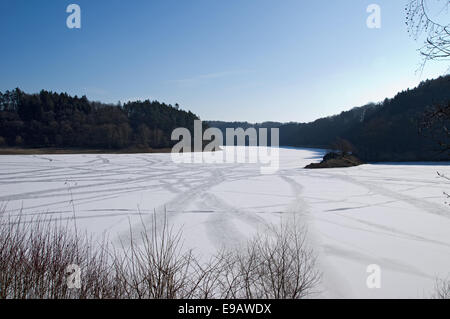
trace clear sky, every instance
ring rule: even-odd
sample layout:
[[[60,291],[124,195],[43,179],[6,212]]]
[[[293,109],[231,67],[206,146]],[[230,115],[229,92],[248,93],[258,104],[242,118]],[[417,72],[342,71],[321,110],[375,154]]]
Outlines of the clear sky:
[[[268,121],[309,121],[394,95],[399,91],[416,85],[423,80],[444,74],[449,66],[441,63],[429,64],[422,74],[416,72],[420,61],[417,51],[419,44],[408,36],[405,24],[405,0],[308,0],[70,0],[0,0],[0,92],[17,87],[31,93],[44,89],[86,96],[90,99],[111,102],[139,99],[155,99],[172,104],[178,103],[185,109],[189,109],[205,120],[245,120],[253,122]],[[81,6],[82,29],[68,29],[66,25],[66,7],[73,2]],[[381,29],[368,29],[366,7],[372,3],[380,4],[382,22]]]

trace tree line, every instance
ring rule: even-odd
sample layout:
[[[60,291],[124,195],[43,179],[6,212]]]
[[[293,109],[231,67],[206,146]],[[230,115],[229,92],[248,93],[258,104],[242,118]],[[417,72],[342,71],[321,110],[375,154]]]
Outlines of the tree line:
[[[192,131],[194,120],[200,119],[190,111],[180,110],[178,105],[173,106],[150,100],[130,102],[123,104],[108,104],[90,101],[85,97],[70,96],[66,93],[56,93],[43,90],[37,94],[26,94],[18,88],[12,91],[0,92],[0,146],[21,147],[91,148],[113,149],[134,148],[167,148],[172,146],[171,133],[176,127],[185,127]]]
[[[178,105],[173,106],[155,101],[138,101],[121,104],[108,104],[89,101],[85,96],[79,97],[45,91],[35,94],[27,94],[17,89],[0,94],[0,146],[25,147],[41,147],[105,149],[146,148],[172,148],[171,133],[176,127],[184,127],[193,132],[194,120],[200,119],[190,111],[181,111]],[[442,107],[447,107],[450,100],[450,75],[422,82],[416,89],[409,89],[399,93],[394,98],[352,109],[341,114],[320,119],[310,123],[284,123],[270,122],[259,124],[252,124],[244,122],[207,122],[205,126],[216,127],[221,129],[241,127],[245,129],[250,127],[261,128],[280,127],[280,146],[333,148],[337,140],[344,140],[352,147],[352,152],[364,161],[415,161],[450,160],[450,151],[442,152],[442,144],[450,145],[448,130],[450,126],[448,114],[442,111]],[[436,110],[441,110],[433,123],[424,119],[431,114]]]
[[[379,103],[371,103],[361,107],[357,107],[333,116],[322,118],[310,123],[279,123],[271,122],[256,124],[237,122],[231,123],[212,121],[207,123],[211,126],[217,126],[224,131],[226,127],[233,127],[240,126],[244,128],[278,127],[280,131],[280,145],[284,146],[334,149],[337,141],[344,141],[354,154],[364,161],[421,161],[450,160],[450,152],[442,152],[442,143],[450,144],[447,128],[450,128],[449,118],[441,115],[445,113],[440,112],[439,123],[433,123],[434,127],[425,121],[427,114],[448,105],[450,98],[450,75],[431,80],[423,81],[417,88],[409,89],[399,93],[393,99],[387,99]]]

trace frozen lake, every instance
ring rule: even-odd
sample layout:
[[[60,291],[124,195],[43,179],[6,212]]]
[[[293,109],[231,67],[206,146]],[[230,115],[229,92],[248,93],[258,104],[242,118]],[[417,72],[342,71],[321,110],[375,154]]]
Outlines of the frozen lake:
[[[183,227],[185,246],[207,256],[222,246],[240,243],[268,223],[277,223],[293,213],[307,226],[309,237],[319,258],[319,267],[323,273],[322,292],[318,297],[381,298],[423,298],[431,295],[436,277],[445,278],[450,275],[450,207],[445,204],[444,191],[450,191],[450,182],[437,177],[436,171],[450,174],[450,167],[444,163],[434,164],[376,164],[344,169],[304,170],[304,165],[321,160],[322,150],[280,149],[280,169],[272,175],[262,175],[258,164],[175,164],[169,154],[7,156],[0,156],[0,200],[10,213],[31,216],[38,214],[65,219],[72,219],[74,207],[78,227],[100,238],[104,233],[114,242],[132,228],[140,227],[139,211],[147,221],[154,210],[160,213],[167,209],[170,223]],[[366,284],[367,266],[375,263],[381,267],[381,289],[369,289]]]

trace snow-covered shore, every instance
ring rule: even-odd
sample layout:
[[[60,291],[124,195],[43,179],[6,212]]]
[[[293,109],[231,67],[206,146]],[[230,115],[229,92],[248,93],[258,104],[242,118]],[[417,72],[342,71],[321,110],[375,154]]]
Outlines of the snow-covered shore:
[[[450,182],[437,177],[436,171],[450,174],[450,166],[446,163],[407,163],[367,165],[342,169],[308,170],[302,168],[312,162],[319,162],[324,153],[320,150],[302,149],[280,149],[280,169],[274,174],[262,175],[258,164],[175,164],[169,154],[73,155],[0,156],[0,202],[6,205],[8,212],[28,216],[43,215],[54,218],[70,220],[75,215],[78,228],[99,237],[105,234],[114,242],[127,233],[130,227],[138,229],[141,223],[139,213],[146,222],[154,210],[160,213],[167,211],[170,223],[183,228],[185,247],[194,248],[197,253],[207,256],[221,247],[241,243],[269,223],[278,223],[294,214],[308,227],[308,235],[319,258],[319,265],[323,274],[322,291],[317,297],[382,298],[423,298],[431,295],[436,277],[450,276],[450,208],[445,203],[443,192],[450,189]],[[367,289],[367,265],[376,264],[381,267],[381,289]]]

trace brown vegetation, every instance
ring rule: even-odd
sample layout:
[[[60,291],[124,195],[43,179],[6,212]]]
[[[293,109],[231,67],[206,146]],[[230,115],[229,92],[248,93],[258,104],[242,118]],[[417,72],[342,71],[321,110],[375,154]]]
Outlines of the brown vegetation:
[[[331,152],[326,155],[321,163],[313,163],[306,166],[305,168],[310,169],[333,168],[341,168],[358,166],[364,164],[362,161],[355,156],[350,154],[340,154]]]
[[[148,147],[138,148],[138,147],[122,149],[118,150],[106,149],[92,149],[70,148],[28,148],[8,147],[0,147],[0,151],[0,155],[41,155],[64,154],[126,154],[149,153],[170,153],[172,150],[169,148],[156,149]],[[1,146],[1,139],[0,141],[0,146]]]
[[[433,297],[436,299],[450,299],[450,279],[446,279],[448,280],[438,280],[436,281],[435,290],[435,294]]]
[[[311,250],[307,248],[303,229],[292,226],[272,227],[267,234],[255,236],[242,250],[238,248],[220,252],[207,262],[200,262],[193,252],[184,250],[181,241],[181,233],[169,227],[166,218],[158,219],[155,212],[149,229],[142,220],[143,230],[138,234],[129,233],[129,241],[124,241],[118,249],[105,241],[98,243],[72,230],[70,226],[57,221],[41,219],[26,220],[20,215],[16,216],[6,215],[3,211],[0,215],[0,299],[67,299],[80,298],[99,299],[108,298],[121,299],[236,298],[270,298],[291,299],[303,298],[314,292],[321,275],[315,270],[315,259]],[[81,270],[81,288],[69,289],[67,279],[71,271],[68,265],[78,265]]]

